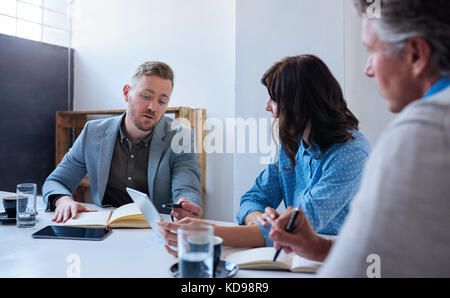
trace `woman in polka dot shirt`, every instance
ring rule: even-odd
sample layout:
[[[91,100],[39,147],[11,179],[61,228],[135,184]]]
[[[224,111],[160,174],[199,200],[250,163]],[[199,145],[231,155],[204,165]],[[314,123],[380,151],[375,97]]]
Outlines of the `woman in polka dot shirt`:
[[[300,206],[316,232],[327,234],[337,234],[349,211],[350,202],[358,190],[364,166],[370,150],[369,144],[365,138],[358,130],[358,120],[347,107],[340,86],[325,64],[317,57],[310,55],[303,55],[294,57],[288,57],[277,63],[265,73],[261,81],[267,88],[270,96],[267,102],[266,110],[270,111],[274,117],[279,119],[280,147],[278,161],[268,166],[257,178],[254,185],[241,199],[237,218],[240,224],[258,224],[267,245],[273,245],[268,236],[271,221],[278,216],[276,209],[283,201],[286,207]]]
[[[215,234],[224,237],[224,245],[235,246],[272,246],[273,242],[268,236],[271,224],[279,215],[275,209],[283,202],[286,207],[299,205],[316,232],[324,234],[337,234],[349,211],[350,202],[358,190],[364,166],[370,150],[369,144],[365,138],[358,130],[358,121],[348,108],[339,84],[327,67],[319,58],[309,54],[286,58],[275,64],[265,73],[261,81],[267,89],[270,96],[266,105],[266,110],[279,120],[279,133],[280,143],[277,161],[269,165],[257,178],[252,188],[242,196],[237,217],[240,226],[236,227],[215,226]],[[181,224],[201,220],[186,219],[176,223],[161,223],[160,228],[169,244],[176,245],[176,237],[171,231]],[[168,252],[175,253],[168,248]]]

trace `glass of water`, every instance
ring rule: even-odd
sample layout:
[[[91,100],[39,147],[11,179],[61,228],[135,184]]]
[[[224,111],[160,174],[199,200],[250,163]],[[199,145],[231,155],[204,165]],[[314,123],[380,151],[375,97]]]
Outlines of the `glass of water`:
[[[25,183],[17,185],[16,192],[17,196],[16,203],[17,201],[16,210],[17,208],[16,215],[17,227],[22,228],[30,228],[35,226],[36,220],[36,200],[37,188],[36,184],[32,183]]]
[[[180,227],[177,231],[178,236],[178,254],[180,259],[179,266],[179,276],[182,278],[212,278],[213,276],[214,239],[214,226],[203,224],[192,224]]]

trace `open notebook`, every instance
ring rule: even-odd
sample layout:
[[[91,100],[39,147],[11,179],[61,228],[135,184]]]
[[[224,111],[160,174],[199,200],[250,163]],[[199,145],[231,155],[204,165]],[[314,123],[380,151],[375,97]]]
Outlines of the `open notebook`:
[[[287,254],[282,251],[276,261],[277,262],[272,262],[274,256],[276,251],[274,247],[260,247],[232,253],[225,258],[225,260],[238,265],[240,269],[253,269],[276,270],[289,270],[293,272],[315,273],[320,267],[322,263],[309,260],[298,256],[294,254]]]
[[[135,203],[130,203],[117,208],[112,211],[108,211],[86,212],[80,213],[76,219],[70,219],[64,224],[68,226],[73,226],[97,228],[107,228],[105,227],[114,228],[150,228],[150,227],[144,216]]]

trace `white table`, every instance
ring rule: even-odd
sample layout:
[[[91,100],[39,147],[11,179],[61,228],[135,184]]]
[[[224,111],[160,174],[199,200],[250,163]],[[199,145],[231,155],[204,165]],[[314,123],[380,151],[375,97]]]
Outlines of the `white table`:
[[[110,235],[102,241],[52,240],[54,239],[32,239],[31,234],[50,224],[55,224],[50,221],[54,214],[42,211],[38,213],[36,226],[29,229],[20,229],[13,225],[0,225],[0,277],[68,277],[75,272],[73,269],[77,262],[80,277],[156,277],[163,278],[170,277],[168,273],[170,266],[179,260],[167,253],[161,244],[153,240],[154,234],[153,230],[131,229],[114,229]],[[235,277],[244,278],[285,278],[314,277],[314,275],[294,273],[282,271],[248,270],[239,270]],[[225,247],[222,256],[241,249]],[[12,194],[7,192],[0,192],[0,198]],[[38,205],[43,206],[42,198],[38,198]],[[3,203],[0,202],[0,211],[4,211]],[[90,207],[101,210],[100,207],[94,205]]]

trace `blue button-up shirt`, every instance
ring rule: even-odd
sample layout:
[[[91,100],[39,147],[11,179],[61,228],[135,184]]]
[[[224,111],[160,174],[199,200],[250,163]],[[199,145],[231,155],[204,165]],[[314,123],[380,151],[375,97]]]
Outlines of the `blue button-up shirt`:
[[[285,170],[291,168],[291,162],[280,145],[278,161],[274,164],[270,164],[257,178],[253,187],[241,198],[239,211],[237,217],[239,223],[243,224],[247,214],[257,210],[264,212],[265,207],[277,208],[283,200],[285,206],[300,206],[316,233],[331,234],[337,234],[349,211],[350,202],[358,190],[364,166],[370,152],[370,145],[363,135],[357,131],[350,131],[355,138],[344,143],[333,144],[323,155],[315,144],[306,148],[303,140],[296,155],[296,167],[292,170]],[[258,224],[267,246],[272,246],[273,243],[268,236],[271,226],[265,227]]]

